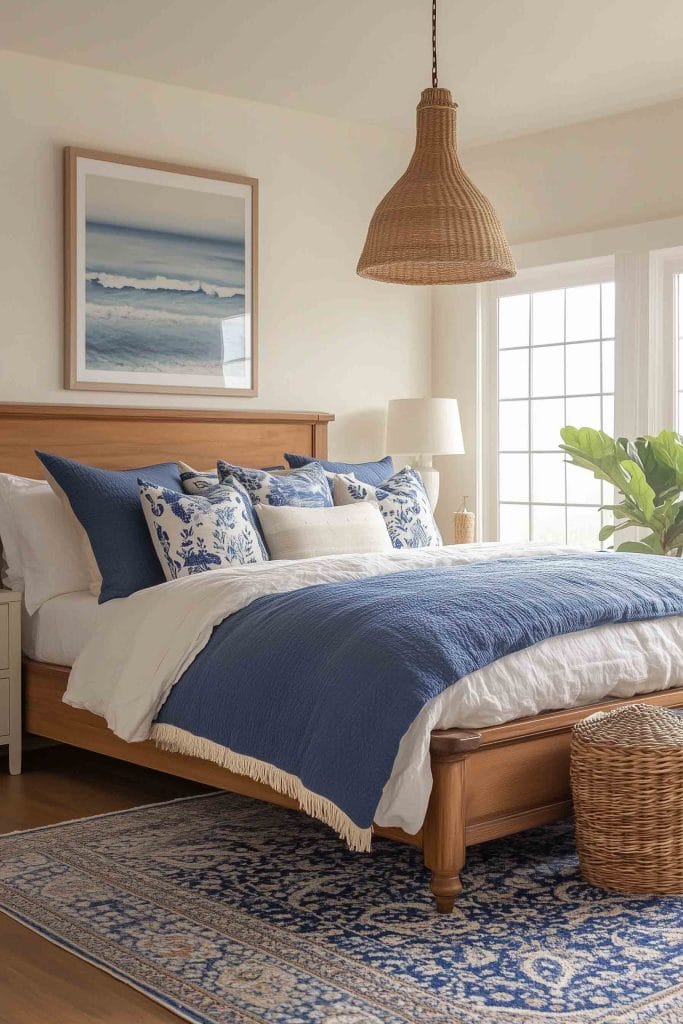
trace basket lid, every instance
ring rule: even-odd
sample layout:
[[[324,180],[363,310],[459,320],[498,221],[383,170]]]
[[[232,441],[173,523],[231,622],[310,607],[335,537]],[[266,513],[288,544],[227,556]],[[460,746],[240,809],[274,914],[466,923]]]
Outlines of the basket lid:
[[[652,705],[632,704],[607,712],[598,712],[577,723],[574,727],[575,734],[582,742],[625,749],[634,748],[683,749],[683,717],[667,709]]]

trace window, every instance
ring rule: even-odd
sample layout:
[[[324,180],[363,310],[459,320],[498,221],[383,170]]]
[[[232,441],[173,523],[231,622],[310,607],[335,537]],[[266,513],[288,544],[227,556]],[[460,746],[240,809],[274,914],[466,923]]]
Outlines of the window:
[[[600,505],[614,503],[613,488],[601,485],[589,472],[566,464],[559,448],[562,425],[601,427],[607,434],[634,437],[675,429],[683,434],[683,231],[683,216],[668,221],[606,230],[572,238],[525,244],[515,253],[524,267],[515,279],[480,287],[478,302],[478,375],[476,495],[481,539],[553,541],[597,548],[601,522]],[[637,539],[637,530],[621,533],[618,540]],[[576,252],[584,252],[587,258],[576,260]],[[602,513],[602,522],[609,521],[609,513]]]
[[[595,548],[601,523],[600,505],[611,499],[604,486],[585,470],[568,465],[559,447],[563,425],[588,426],[614,433],[615,287],[604,272],[575,285],[575,275],[567,273],[566,277],[527,286],[528,290],[497,294],[494,321],[497,397],[493,410],[497,422],[496,453],[496,532],[501,541],[535,540],[574,544]]]

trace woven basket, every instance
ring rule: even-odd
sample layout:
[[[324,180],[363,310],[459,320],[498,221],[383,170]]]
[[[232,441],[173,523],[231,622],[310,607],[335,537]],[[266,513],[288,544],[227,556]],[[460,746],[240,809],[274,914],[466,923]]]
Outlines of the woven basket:
[[[571,745],[571,783],[576,819],[576,833],[582,876],[590,884],[626,893],[683,894],[683,719],[662,708],[636,703],[611,712],[594,714],[575,725]]]

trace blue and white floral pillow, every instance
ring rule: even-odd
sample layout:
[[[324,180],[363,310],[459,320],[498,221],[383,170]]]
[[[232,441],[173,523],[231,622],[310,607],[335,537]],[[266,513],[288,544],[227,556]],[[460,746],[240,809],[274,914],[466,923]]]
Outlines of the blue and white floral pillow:
[[[167,581],[235,564],[245,564],[266,561],[268,556],[255,520],[253,509],[248,494],[238,484],[218,486],[202,495],[185,495],[140,479],[138,482],[142,507],[155,550]]]
[[[275,473],[257,469],[247,469],[219,460],[217,466],[220,483],[236,481],[245,488],[254,506],[262,503],[274,506],[325,507],[333,506],[332,494],[325,471],[317,464],[312,464],[302,468],[281,473]]]
[[[349,475],[338,475],[334,482],[334,497],[336,506],[361,501],[376,501],[384,518],[394,548],[441,547],[442,542],[421,477],[417,471],[407,466],[379,486],[359,482]]]

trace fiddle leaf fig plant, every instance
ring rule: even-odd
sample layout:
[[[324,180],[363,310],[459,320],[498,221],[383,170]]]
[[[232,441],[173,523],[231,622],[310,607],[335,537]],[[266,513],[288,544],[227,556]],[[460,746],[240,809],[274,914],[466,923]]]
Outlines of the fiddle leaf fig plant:
[[[635,527],[649,531],[641,540],[621,542],[615,550],[652,554],[681,556],[683,549],[683,438],[676,432],[663,430],[659,435],[639,437],[633,441],[623,438],[613,439],[600,430],[567,426],[560,430],[563,442],[560,446],[567,455],[569,463],[590,470],[595,477],[614,486],[621,499],[617,504],[602,507],[614,514],[615,524],[604,525],[599,535],[600,542],[627,528]]]

